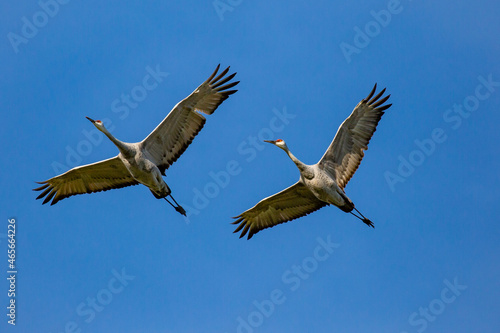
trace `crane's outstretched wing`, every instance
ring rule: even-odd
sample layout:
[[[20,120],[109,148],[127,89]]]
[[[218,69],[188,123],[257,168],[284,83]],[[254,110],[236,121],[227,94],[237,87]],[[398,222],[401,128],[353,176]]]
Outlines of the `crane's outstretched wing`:
[[[272,196],[265,198],[252,208],[235,217],[236,221],[231,223],[239,225],[235,231],[235,233],[243,229],[240,236],[241,239],[248,231],[248,239],[252,238],[253,235],[263,229],[271,227],[281,223],[287,222],[306,215],[315,211],[329,204],[319,200],[313,194],[300,180],[299,182]]]
[[[356,171],[364,155],[363,150],[368,150],[368,144],[385,110],[389,108],[392,104],[383,105],[391,95],[388,95],[379,100],[386,90],[385,88],[373,98],[377,85],[376,83],[370,94],[357,105],[350,116],[342,123],[329,147],[319,162],[318,165],[336,179],[338,185],[343,189]]]
[[[240,81],[224,84],[232,79],[237,73],[224,77],[229,70],[229,67],[215,77],[221,65],[218,65],[213,74],[192,93],[173,108],[167,116],[141,143],[144,149],[149,153],[152,160],[159,168],[162,173],[180,157],[191,143],[195,137],[204,126],[206,119],[200,112],[210,115],[214,112],[221,103],[238,90],[227,90],[238,84]]]
[[[52,199],[51,206],[59,201],[70,196],[79,194],[99,192],[139,184],[132,177],[121,160],[116,155],[116,157],[87,165],[76,167],[60,175],[43,182],[37,182],[44,185],[33,190],[40,191],[45,190],[36,198],[39,199],[45,197],[43,204],[45,204]]]

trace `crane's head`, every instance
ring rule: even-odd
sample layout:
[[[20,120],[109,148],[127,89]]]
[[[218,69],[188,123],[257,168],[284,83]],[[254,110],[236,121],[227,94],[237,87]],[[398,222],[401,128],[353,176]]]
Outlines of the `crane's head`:
[[[286,151],[288,148],[284,140],[280,139],[278,139],[274,141],[270,140],[264,140],[264,142],[270,143]]]
[[[89,117],[85,117],[94,124],[94,126],[95,126],[100,130],[104,129],[104,126],[101,120],[94,120]]]

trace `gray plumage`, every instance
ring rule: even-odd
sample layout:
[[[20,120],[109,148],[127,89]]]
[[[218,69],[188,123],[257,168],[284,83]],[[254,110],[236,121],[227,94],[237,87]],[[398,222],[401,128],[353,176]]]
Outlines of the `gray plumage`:
[[[235,217],[233,224],[239,224],[235,232],[241,231],[240,238],[248,234],[248,239],[261,230],[304,216],[330,204],[335,205],[345,212],[349,212],[360,219],[369,226],[374,227],[373,223],[359,212],[343,190],[357,169],[364,155],[364,150],[368,149],[368,144],[385,110],[389,108],[392,104],[383,105],[391,95],[380,98],[385,93],[385,88],[375,96],[376,83],[370,94],[357,105],[351,114],[340,126],[333,140],[323,156],[316,165],[305,165],[292,154],[283,140],[267,141],[284,150],[300,170],[300,178],[298,182],[286,189],[272,196],[265,198],[252,208]],[[361,217],[353,213],[354,209]]]
[[[43,182],[38,183],[43,185],[33,190],[38,191],[43,191],[36,199],[44,198],[43,205],[52,200],[51,205],[63,199],[73,195],[98,192],[135,185],[140,183],[148,187],[156,198],[163,198],[167,201],[179,212],[185,215],[185,211],[175,200],[171,195],[171,190],[162,178],[166,171],[184,152],[203,127],[206,119],[202,114],[211,115],[221,103],[238,90],[227,90],[238,84],[240,81],[228,83],[237,73],[224,77],[229,72],[229,66],[216,77],[220,65],[218,65],[212,75],[187,97],[176,105],[162,122],[142,141],[137,143],[126,143],[117,139],[106,129],[101,121],[86,117],[116,145],[120,152],[116,157],[87,165],[76,167],[60,175]],[[167,196],[172,198],[175,205],[168,201]]]

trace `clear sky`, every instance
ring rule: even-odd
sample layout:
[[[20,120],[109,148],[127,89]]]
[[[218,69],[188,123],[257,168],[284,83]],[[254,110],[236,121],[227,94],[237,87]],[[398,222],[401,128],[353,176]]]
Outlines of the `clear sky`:
[[[500,161],[498,157],[500,86],[499,1],[437,1],[405,0],[340,2],[326,1],[145,1],[125,4],[121,1],[4,1],[0,5],[1,139],[3,143],[0,242],[0,332],[406,332],[498,332],[500,325],[499,211]],[[218,63],[238,72],[239,90],[219,107],[182,157],[168,170],[166,179],[176,199],[189,211],[187,220],[143,186],[67,198],[54,206],[43,205],[32,190],[36,184],[74,166],[91,163],[117,155],[117,148],[106,139],[102,140],[85,116],[108,121],[118,139],[132,143],[144,139],[176,104],[208,77]],[[261,140],[283,138],[296,156],[308,165],[316,163],[329,145],[337,129],[359,101],[367,95],[376,81],[390,93],[393,106],[385,112],[360,167],[345,190],[358,209],[375,223],[375,230],[335,207],[327,207],[308,216],[258,233],[249,242],[232,233],[231,218],[297,181],[300,174],[285,153]],[[16,328],[8,324],[7,224],[12,217],[16,223]],[[144,81],[153,71],[157,80],[145,90]]]

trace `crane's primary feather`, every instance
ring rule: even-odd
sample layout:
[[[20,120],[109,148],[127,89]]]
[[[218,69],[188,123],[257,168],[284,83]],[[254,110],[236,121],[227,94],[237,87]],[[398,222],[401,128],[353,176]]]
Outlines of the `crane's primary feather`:
[[[383,105],[388,99],[390,95],[380,98],[385,92],[385,88],[373,98],[377,85],[375,84],[370,94],[357,105],[350,116],[342,123],[330,145],[321,159],[317,164],[335,178],[339,187],[343,189],[352,177],[357,169],[364,155],[364,150],[368,149],[368,144],[376,129],[377,125],[384,113],[392,104]]]
[[[74,168],[60,175],[39,183],[44,185],[33,190],[42,192],[36,199],[41,199],[45,197],[43,204],[47,204],[52,199],[51,206],[59,201],[70,196],[80,194],[97,192],[110,190],[138,184],[132,177],[118,156],[112,158],[91,164]]]
[[[233,79],[236,73],[223,77],[229,72],[229,66],[215,78],[220,66],[219,64],[213,74],[192,93],[174,107],[163,121],[141,143],[144,150],[148,152],[152,161],[157,165],[162,173],[179,158],[191,143],[195,137],[204,126],[206,119],[201,113],[211,115],[223,101],[238,90],[228,90],[239,83],[239,81],[224,84]]]
[[[252,238],[253,235],[263,229],[272,227],[278,224],[290,221],[306,215],[328,205],[327,203],[319,200],[314,195],[301,181],[300,181],[280,192],[262,200],[252,208],[235,217],[233,224],[239,224],[235,232],[242,230],[240,237],[241,239],[248,231],[248,239]]]

